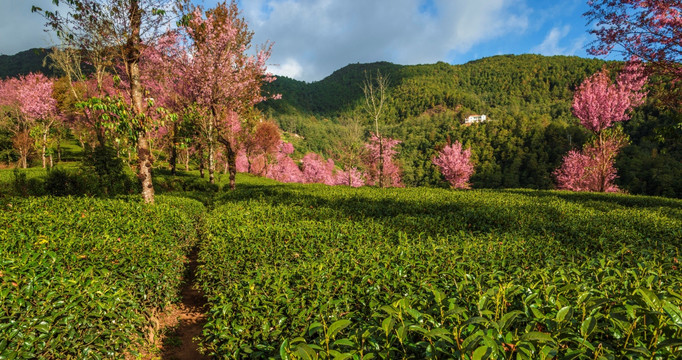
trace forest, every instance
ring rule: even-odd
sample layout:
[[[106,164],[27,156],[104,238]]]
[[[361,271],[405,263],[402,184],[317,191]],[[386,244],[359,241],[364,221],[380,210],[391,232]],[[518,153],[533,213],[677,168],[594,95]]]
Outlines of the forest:
[[[260,104],[263,112],[276,120],[282,129],[305,138],[300,147],[334,157],[334,139],[349,119],[356,119],[366,125],[370,123],[362,108],[363,97],[362,86],[366,74],[380,71],[390,79],[384,127],[386,134],[402,141],[397,157],[403,170],[405,186],[444,186],[442,179],[431,161],[437,148],[456,139],[471,148],[476,170],[472,178],[473,186],[481,188],[523,188],[550,189],[556,186],[551,172],[560,165],[563,155],[589,140],[589,134],[581,127],[571,111],[573,92],[583,80],[603,67],[619,69],[622,63],[575,57],[528,55],[507,55],[482,59],[461,65],[438,64],[410,66],[401,66],[389,63],[353,64],[338,70],[323,80],[309,84],[281,77],[266,86],[283,95],[282,100]],[[651,88],[648,102],[633,112],[631,120],[621,124],[630,141],[616,160],[619,177],[616,182],[629,193],[681,197],[682,185],[677,180],[682,173],[681,154],[682,149],[679,134],[680,113],[663,110],[657,104],[655,88]],[[469,126],[463,120],[471,114],[486,114],[490,121]]]

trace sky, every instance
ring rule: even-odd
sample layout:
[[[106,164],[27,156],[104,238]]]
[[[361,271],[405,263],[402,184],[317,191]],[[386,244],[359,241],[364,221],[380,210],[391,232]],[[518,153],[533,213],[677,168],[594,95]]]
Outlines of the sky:
[[[587,33],[588,27],[587,21],[582,15],[588,8],[584,0],[302,0],[238,0],[240,8],[254,34],[253,44],[273,43],[272,55],[269,62],[269,70],[274,73],[309,82],[320,80],[347,64],[386,61],[405,65],[443,62],[461,64],[484,57],[505,54],[573,55],[590,58],[586,50],[593,37]],[[57,38],[44,30],[44,19],[30,11],[32,4],[53,10],[52,0],[0,0],[0,53],[9,55],[34,47],[49,47]],[[206,8],[214,7],[218,0],[192,0]]]

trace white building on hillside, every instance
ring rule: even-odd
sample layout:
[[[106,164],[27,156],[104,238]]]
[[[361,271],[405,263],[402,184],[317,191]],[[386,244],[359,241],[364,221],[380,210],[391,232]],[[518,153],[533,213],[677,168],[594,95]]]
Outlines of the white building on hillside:
[[[470,124],[484,122],[488,120],[486,115],[471,115],[465,119],[465,124]]]

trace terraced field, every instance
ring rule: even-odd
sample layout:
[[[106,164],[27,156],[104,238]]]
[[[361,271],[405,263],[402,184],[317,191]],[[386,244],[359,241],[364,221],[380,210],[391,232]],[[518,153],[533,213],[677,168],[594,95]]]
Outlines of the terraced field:
[[[682,357],[682,274],[679,263],[682,240],[682,201],[625,195],[516,190],[508,191],[352,188],[317,185],[283,185],[267,180],[240,176],[236,192],[168,193],[153,207],[142,205],[135,196],[116,199],[54,198],[0,198],[0,359],[29,358],[122,358],[139,347],[153,309],[162,309],[177,298],[187,252],[199,245],[198,285],[208,297],[209,307],[200,347],[217,358],[346,359],[452,359],[677,359]],[[187,196],[203,200],[208,208]]]

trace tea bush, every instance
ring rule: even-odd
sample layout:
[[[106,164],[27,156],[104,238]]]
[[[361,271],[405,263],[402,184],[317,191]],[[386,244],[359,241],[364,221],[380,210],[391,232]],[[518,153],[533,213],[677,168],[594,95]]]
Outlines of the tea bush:
[[[606,359],[639,358],[676,359],[682,357],[682,274],[679,263],[682,240],[682,201],[611,194],[578,194],[548,191],[453,191],[434,189],[375,189],[257,183],[216,199],[217,207],[206,217],[206,236],[200,255],[199,282],[209,297],[210,308],[203,347],[221,358],[346,359],[396,358],[531,359]]]
[[[196,219],[204,212],[203,205],[195,200],[158,196],[156,206],[145,206],[136,196],[110,200],[65,197],[23,198],[7,198],[0,200],[0,302],[0,359],[54,359],[61,358],[84,359],[123,358],[126,351],[134,351],[136,342],[142,340],[152,309],[162,308],[177,298],[186,253],[197,241]]]

